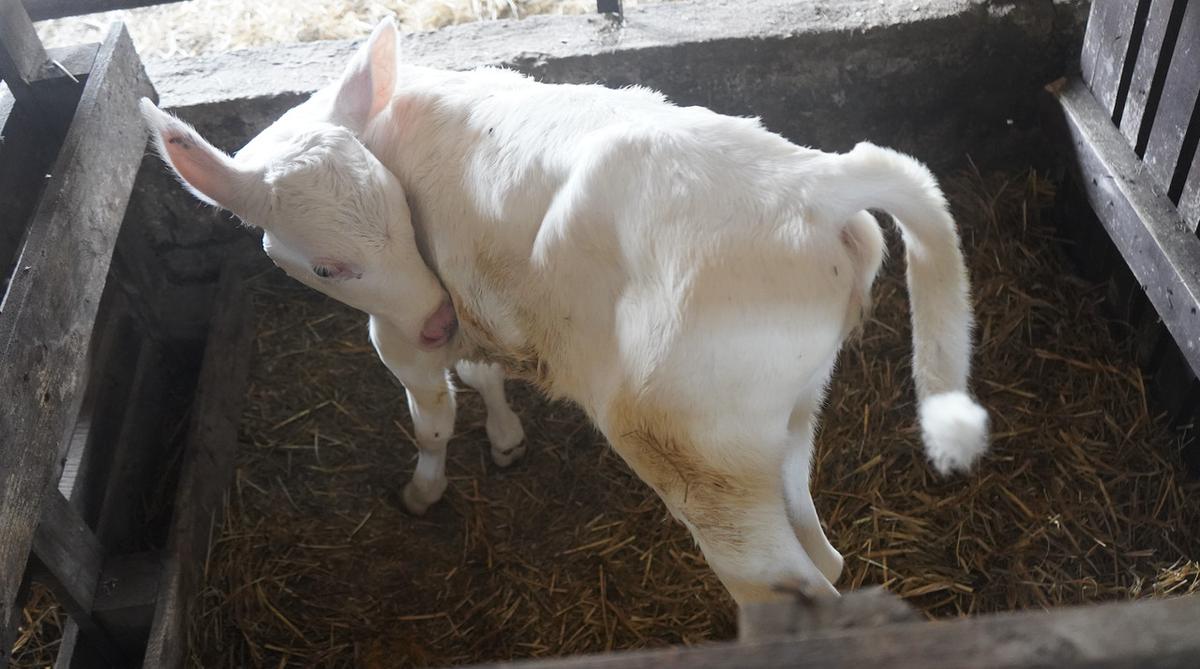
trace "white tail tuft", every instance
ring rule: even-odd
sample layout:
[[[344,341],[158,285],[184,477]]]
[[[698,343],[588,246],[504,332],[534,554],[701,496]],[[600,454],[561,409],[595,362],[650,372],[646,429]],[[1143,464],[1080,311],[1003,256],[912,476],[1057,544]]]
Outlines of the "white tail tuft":
[[[927,396],[920,404],[919,417],[923,439],[928,457],[936,469],[944,475],[957,471],[967,471],[986,450],[988,443],[988,415],[984,409],[963,392],[954,391]]]

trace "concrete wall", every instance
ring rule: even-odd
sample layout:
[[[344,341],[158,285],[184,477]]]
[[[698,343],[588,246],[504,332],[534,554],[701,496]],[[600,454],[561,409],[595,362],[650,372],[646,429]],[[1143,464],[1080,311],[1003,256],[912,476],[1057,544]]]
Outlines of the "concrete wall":
[[[548,82],[601,83],[612,86],[639,84],[659,89],[681,105],[699,104],[727,114],[760,116],[767,126],[796,142],[828,150],[844,150],[863,139],[905,150],[945,172],[965,165],[968,157],[986,168],[1037,162],[1043,145],[1036,128],[1037,94],[1044,83],[1075,70],[1088,8],[1086,0],[760,0],[697,0],[639,8],[620,26],[602,16],[544,17],[464,25],[405,37],[401,48],[414,63],[456,69],[505,64]],[[193,123],[218,146],[233,151],[289,107],[335,77],[357,45],[346,42],[327,42],[244,51],[186,60],[146,63],[164,105]],[[125,234],[139,261],[135,263],[161,291],[158,314],[178,336],[195,336],[206,319],[209,290],[221,261],[232,258],[265,268],[254,234],[188,197],[154,159],[144,163],[127,217]]]

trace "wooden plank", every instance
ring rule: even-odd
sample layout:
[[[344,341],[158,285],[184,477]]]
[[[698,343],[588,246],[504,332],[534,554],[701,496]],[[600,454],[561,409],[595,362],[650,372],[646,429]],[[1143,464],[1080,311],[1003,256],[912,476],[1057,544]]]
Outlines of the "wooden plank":
[[[717,643],[699,646],[479,665],[492,668],[565,669],[747,669],[788,668],[855,669],[870,667],[896,669],[990,668],[1125,669],[1194,669],[1200,653],[1200,634],[1196,633],[1196,621],[1200,619],[1200,595],[1175,598],[973,617],[946,621],[893,624],[865,630],[841,630],[805,639],[776,638],[746,643]]]
[[[91,611],[104,558],[104,553],[99,541],[63,496],[55,488],[49,494],[42,508],[42,515],[33,542],[33,553],[38,567],[48,574],[47,583],[55,593],[58,600],[96,650],[111,663],[121,662],[122,656],[107,632],[92,618]]]
[[[1118,130],[1114,127],[1082,81],[1073,78],[1056,82],[1045,88],[1050,98],[1048,121],[1058,126],[1057,136],[1062,138],[1077,180],[1089,202],[1136,278],[1194,370],[1200,370],[1200,240],[1184,227],[1175,206],[1163,195],[1154,191],[1146,181],[1141,164]]]
[[[164,4],[171,4],[182,0],[24,0],[25,8],[34,21],[38,21],[69,16],[75,16],[121,9],[129,9]]]
[[[20,0],[0,0],[0,76],[9,88],[19,103],[33,108],[37,105],[32,93],[31,82],[42,77],[48,60],[46,52],[36,33],[31,20]]]
[[[42,565],[58,583],[56,590],[64,595],[62,603],[68,611],[74,613],[90,611],[104,556],[103,550],[98,540],[63,496],[56,490],[52,490],[42,508],[42,514],[33,543],[33,551]]]
[[[93,364],[80,371],[90,377],[87,384],[88,432],[85,440],[76,440],[72,445],[74,452],[68,452],[64,464],[69,464],[76,468],[69,499],[89,525],[97,528],[105,498],[110,488],[109,476],[123,446],[120,442],[121,431],[127,408],[127,401],[133,388],[136,365],[140,354],[141,342],[134,329],[131,319],[123,314],[113,314],[117,322],[109,349],[97,352],[105,357],[87,361]],[[63,487],[61,478],[59,488]]]
[[[1187,178],[1181,193],[1178,206],[1181,217],[1188,229],[1194,232],[1200,229],[1200,151],[1196,151],[1193,155]],[[1193,128],[1197,121],[1194,114],[1193,119]],[[1200,107],[1200,99],[1197,106]]]
[[[115,556],[106,560],[95,600],[93,613],[127,657],[139,657],[144,650],[147,635],[152,623],[163,566],[163,554],[157,550]]]
[[[180,478],[159,596],[143,666],[168,668],[181,666],[186,648],[186,608],[205,557],[211,528],[232,475],[244,389],[247,383],[253,331],[248,298],[234,270],[227,266],[219,282],[208,340],[205,347]]]
[[[93,607],[93,614],[111,635],[127,659],[140,653],[156,602],[157,589],[162,565],[162,555],[157,550],[111,557],[106,559],[99,581]],[[64,626],[62,639],[55,662],[55,669],[78,669],[107,668],[112,665],[102,660],[88,645],[74,620],[70,618]]]
[[[115,406],[119,415],[121,397],[113,400],[104,392],[113,385],[112,376],[128,376],[127,370],[120,369],[122,364],[129,365],[133,358],[129,351],[129,341],[133,336],[131,320],[126,316],[119,291],[114,288],[111,271],[103,291],[85,361],[81,365],[81,373],[87,376],[79,381],[86,386],[72,431],[64,440],[59,453],[60,470],[57,487],[60,493],[69,500],[92,525],[85,500],[96,498],[87,490],[96,484],[89,479],[90,465],[89,444],[98,437],[103,437],[116,431],[104,427],[113,422],[105,413]]]
[[[739,609],[739,640],[744,642],[757,641],[774,637],[808,638],[838,630],[861,629],[906,622],[918,622],[920,618],[916,611],[902,599],[881,587],[871,587],[845,594],[838,599],[816,602],[797,599],[747,605]]]
[[[96,533],[103,545],[111,549],[137,541],[142,535],[141,511],[154,483],[154,474],[163,454],[159,440],[162,415],[162,397],[168,386],[162,372],[165,368],[161,346],[152,340],[143,340],[135,362],[125,372],[131,375],[129,391],[124,399],[123,416],[110,453],[111,462],[105,478],[105,491],[97,519]]]
[[[47,491],[51,490],[59,442],[75,418],[68,410],[82,389],[79,370],[86,351],[112,248],[145,146],[145,132],[136,106],[140,97],[154,94],[127,33],[119,24],[113,29],[100,50],[71,125],[29,229],[19,260],[0,312],[0,403],[6,407],[0,414],[0,631],[17,626],[13,605]]]
[[[10,274],[22,243],[29,218],[34,209],[66,128],[65,121],[61,127],[52,127],[51,119],[45,119],[25,106],[16,105],[16,99],[4,88],[0,86],[0,137],[5,138],[0,144],[0,296],[6,290]],[[39,80],[36,84],[40,93],[73,110],[82,86],[69,79],[86,79],[99,45],[85,45],[64,49],[51,49],[48,57],[61,64],[66,72],[61,77]],[[58,80],[67,80],[71,85],[59,85]]]
[[[1184,177],[1193,157],[1184,153],[1185,141],[1200,92],[1200,2],[1188,2],[1183,14],[1178,36],[1154,116],[1143,158],[1158,187],[1176,203],[1183,188],[1183,178],[1175,176],[1182,169]]]
[[[15,644],[19,630],[15,627],[6,629],[0,626],[0,667],[6,667],[11,657],[11,651]],[[29,598],[32,581],[31,574],[27,571],[22,575],[15,600],[10,615],[20,617],[24,606]]]
[[[1120,123],[1122,132],[1140,157],[1144,153],[1151,126],[1163,88],[1187,0],[1159,0],[1151,2],[1132,71],[1128,92]]]
[[[1124,93],[1121,89],[1122,76],[1125,69],[1137,12],[1144,0],[1137,2],[1130,0],[1094,0],[1091,7],[1081,57],[1082,77],[1111,118],[1116,118],[1123,106]]]

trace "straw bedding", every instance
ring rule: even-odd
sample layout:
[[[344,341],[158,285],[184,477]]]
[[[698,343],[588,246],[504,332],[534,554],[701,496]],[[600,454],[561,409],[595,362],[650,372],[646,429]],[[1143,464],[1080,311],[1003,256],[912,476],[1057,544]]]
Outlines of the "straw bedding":
[[[529,455],[510,470],[498,470],[489,460],[480,399],[469,390],[460,392],[459,434],[451,441],[446,499],[421,519],[404,514],[398,494],[416,458],[402,394],[366,341],[364,317],[271,272],[254,279],[258,326],[252,384],[247,394],[236,481],[210,557],[191,630],[193,663],[203,666],[445,665],[503,658],[566,654],[731,638],[735,610],[687,534],[570,405],[547,403],[527,389],[510,383],[512,399],[530,437]],[[1200,591],[1200,486],[1184,479],[1171,433],[1100,313],[1100,291],[1071,277],[1052,244],[1052,232],[1038,217],[1052,192],[1036,175],[963,175],[944,181],[960,223],[975,286],[978,326],[975,390],[993,417],[994,449],[971,477],[938,478],[924,462],[914,423],[902,255],[897,252],[876,287],[877,308],[862,337],[843,352],[818,440],[814,494],[832,541],[848,558],[842,588],[882,583],[933,618]]]
[[[141,57],[173,58],[274,44],[342,39],[363,39],[383,17],[394,16],[404,31],[430,30],[468,21],[526,17],[541,14],[579,14],[597,11],[595,0],[307,0],[300,2],[273,0],[192,0],[185,2],[41,22],[37,26],[40,38],[49,46],[66,45],[103,39],[111,21],[124,21]],[[629,8],[663,0],[626,0],[625,7]]]
[[[393,666],[440,665],[729,639],[735,634],[733,606],[686,533],[571,405],[549,403],[512,382],[509,393],[529,435],[529,455],[508,471],[490,464],[480,398],[462,389],[457,434],[450,444],[446,498],[421,519],[405,514],[398,494],[416,460],[404,397],[367,343],[364,317],[271,271],[252,279],[257,325],[251,387],[247,390],[236,476],[208,560],[190,628],[191,666]],[[961,229],[974,286],[977,318],[976,392],[993,417],[993,450],[970,477],[940,478],[925,464],[914,423],[902,254],[892,234],[893,255],[875,288],[875,315],[841,356],[818,438],[813,495],[832,541],[847,557],[842,589],[882,583],[932,618],[1200,592],[1200,484],[1187,480],[1178,459],[1178,436],[1160,415],[1120,339],[1120,326],[1103,319],[1100,290],[1072,277],[1041,214],[1052,195],[1050,184],[1033,173],[980,175],[974,171],[943,179]],[[52,656],[56,612],[42,612],[25,630],[20,667]]]

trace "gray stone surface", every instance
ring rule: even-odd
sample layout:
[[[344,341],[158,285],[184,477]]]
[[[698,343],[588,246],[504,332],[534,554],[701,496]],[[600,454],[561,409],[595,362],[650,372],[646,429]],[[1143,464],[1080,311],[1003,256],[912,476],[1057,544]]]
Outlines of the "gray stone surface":
[[[1044,144],[1036,129],[1037,94],[1043,84],[1076,69],[1088,7],[1086,0],[760,0],[707,0],[654,5],[630,11],[623,26],[601,16],[549,17],[470,24],[403,37],[402,50],[413,63],[455,69],[492,65],[510,66],[543,81],[648,86],[662,91],[679,104],[700,104],[726,114],[760,116],[767,127],[798,143],[829,150],[845,150],[864,139],[910,152],[943,172],[965,166],[969,157],[984,168],[1037,162]],[[312,91],[335,78],[357,45],[351,42],[326,42],[249,50],[184,60],[147,62],[147,70],[160,93],[161,103],[195,125],[218,146],[232,151]],[[148,271],[162,277],[162,315],[179,335],[194,336],[205,320],[204,286],[216,279],[218,262],[229,259],[265,268],[254,234],[191,199],[153,159],[145,162],[125,224],[142,239]]]

